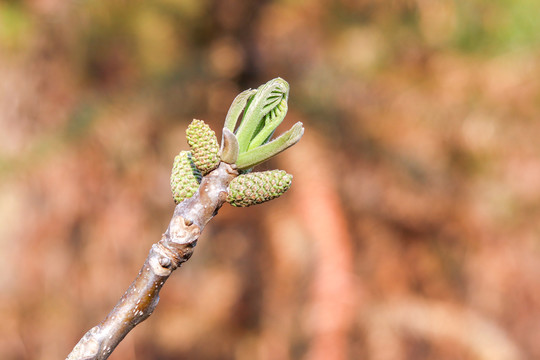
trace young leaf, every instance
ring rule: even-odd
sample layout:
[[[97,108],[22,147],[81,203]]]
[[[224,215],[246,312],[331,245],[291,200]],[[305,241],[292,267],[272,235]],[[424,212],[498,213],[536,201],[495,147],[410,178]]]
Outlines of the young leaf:
[[[257,89],[248,89],[239,94],[234,100],[226,116],[226,121],[225,119],[224,127],[228,129],[232,132],[234,132],[238,119],[240,115],[244,110],[249,99],[256,93]]]
[[[238,128],[236,135],[238,140],[240,153],[245,152],[248,148],[252,139],[256,135],[256,131],[264,127],[264,117],[276,107],[280,104],[283,99],[287,100],[289,90],[289,86],[287,82],[280,78],[276,78],[263,85],[257,89],[255,94],[245,109],[243,118]]]
[[[244,170],[250,168],[267,160],[292,146],[298,142],[304,133],[303,123],[297,122],[291,129],[272,141],[248,151],[240,154],[236,163],[237,167],[241,170]]]

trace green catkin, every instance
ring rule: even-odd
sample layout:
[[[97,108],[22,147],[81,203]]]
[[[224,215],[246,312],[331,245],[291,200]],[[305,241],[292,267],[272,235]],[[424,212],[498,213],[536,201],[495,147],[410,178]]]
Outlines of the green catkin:
[[[245,207],[262,203],[276,198],[280,196],[290,188],[292,180],[292,175],[288,174],[282,170],[273,170],[269,171],[251,173],[241,175],[232,180],[229,185],[227,202],[236,207]]]
[[[182,151],[175,157],[171,177],[171,189],[174,200],[177,204],[188,198],[192,197],[199,187],[202,178],[202,174],[196,167],[193,161],[191,152],[187,151]]]
[[[188,143],[191,148],[193,161],[198,170],[199,169],[203,176],[207,174],[218,166],[220,161],[218,141],[214,131],[205,123],[201,120],[194,119],[188,127],[186,131],[187,139]]]

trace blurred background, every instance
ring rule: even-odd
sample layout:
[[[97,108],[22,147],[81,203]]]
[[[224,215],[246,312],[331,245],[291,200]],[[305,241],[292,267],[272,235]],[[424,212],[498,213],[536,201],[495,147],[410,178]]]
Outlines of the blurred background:
[[[63,359],[86,331],[103,319],[135,277],[150,248],[166,229],[174,208],[169,188],[169,174],[175,154],[186,149],[185,130],[192,118],[204,119],[218,134],[231,101],[241,91],[279,76],[291,83],[289,114],[277,133],[302,120],[307,132],[300,143],[259,169],[281,168],[294,175],[293,187],[281,199],[256,207],[237,209],[226,204],[206,228],[190,261],[173,274],[163,289],[159,306],[149,319],[134,329],[119,346],[110,359],[286,359],[376,359],[540,359],[540,146],[540,20],[540,2],[533,0],[385,0],[298,1],[196,0],[110,1],[2,0],[0,4],[0,351],[1,359]]]

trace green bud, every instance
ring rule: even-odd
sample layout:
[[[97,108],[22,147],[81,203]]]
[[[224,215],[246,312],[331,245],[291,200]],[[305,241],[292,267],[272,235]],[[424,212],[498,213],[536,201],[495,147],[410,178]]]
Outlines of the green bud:
[[[171,189],[174,201],[178,204],[184,200],[193,196],[198,189],[202,179],[202,175],[193,162],[191,152],[187,151],[182,151],[175,157],[171,177]]]
[[[292,179],[292,175],[288,174],[282,170],[270,170],[272,171],[258,172],[240,175],[231,181],[229,185],[227,202],[236,207],[245,207],[262,203],[271,200],[280,196],[290,188]]]
[[[186,130],[187,140],[192,150],[192,158],[195,165],[201,172],[203,176],[215,169],[219,164],[220,160],[219,155],[219,145],[215,133],[204,121],[200,120],[194,119]]]

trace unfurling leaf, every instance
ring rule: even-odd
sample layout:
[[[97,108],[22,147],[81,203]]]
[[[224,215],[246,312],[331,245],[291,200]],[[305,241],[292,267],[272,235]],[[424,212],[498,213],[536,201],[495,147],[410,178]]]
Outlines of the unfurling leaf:
[[[283,99],[287,102],[289,90],[289,84],[284,80],[280,78],[276,78],[260,86],[252,96],[247,103],[242,120],[237,130],[236,135],[238,140],[240,153],[245,152],[249,147],[252,140],[265,126],[264,120],[266,115],[270,113],[274,110],[281,104]]]
[[[299,121],[290,129],[275,139],[265,144],[243,153],[239,154],[236,164],[240,170],[248,169],[267,160],[294,145],[298,142],[303,135],[304,131],[303,124]]]

